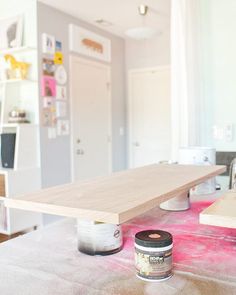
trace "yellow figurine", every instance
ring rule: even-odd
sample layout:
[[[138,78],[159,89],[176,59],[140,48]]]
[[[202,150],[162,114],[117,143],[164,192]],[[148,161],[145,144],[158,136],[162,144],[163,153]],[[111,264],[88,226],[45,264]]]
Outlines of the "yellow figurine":
[[[4,56],[6,62],[9,62],[11,67],[11,70],[15,72],[19,71],[21,80],[22,79],[26,79],[27,78],[28,70],[30,66],[30,64],[23,62],[18,61],[11,55],[8,54]]]

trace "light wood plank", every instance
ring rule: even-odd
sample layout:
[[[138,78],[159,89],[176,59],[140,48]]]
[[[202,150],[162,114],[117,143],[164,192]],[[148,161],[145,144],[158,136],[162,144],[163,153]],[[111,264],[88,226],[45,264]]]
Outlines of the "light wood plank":
[[[4,203],[9,207],[71,217],[117,224],[122,223],[157,206],[162,202],[172,198],[177,194],[188,190],[198,184],[225,171],[225,166],[202,166],[180,165],[160,165],[156,164],[113,174],[110,176],[97,178],[93,180],[64,185],[52,188],[42,190],[33,194],[22,196],[16,199],[7,199]]]
[[[225,194],[225,195],[215,202],[209,207],[202,212],[200,214],[200,223],[203,224],[212,225],[216,226],[232,228],[236,228],[236,191],[230,191]]]

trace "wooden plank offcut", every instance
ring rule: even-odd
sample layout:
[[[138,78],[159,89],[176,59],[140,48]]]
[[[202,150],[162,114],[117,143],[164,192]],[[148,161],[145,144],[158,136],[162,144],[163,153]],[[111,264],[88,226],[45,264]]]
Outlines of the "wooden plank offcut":
[[[117,224],[122,223],[147,211],[158,205],[162,202],[175,197],[178,193],[187,191],[196,185],[201,183],[207,179],[222,173],[225,171],[225,166],[202,166],[180,165],[161,165],[155,164],[152,165],[116,173],[106,177],[100,177],[92,180],[81,182],[77,182],[43,190],[29,195],[20,196],[16,199],[6,199],[5,203],[7,207],[59,215],[97,221]]]
[[[232,228],[236,228],[236,191],[228,191],[225,195],[220,198],[209,207],[202,212],[200,214],[200,223],[210,225],[224,227]]]

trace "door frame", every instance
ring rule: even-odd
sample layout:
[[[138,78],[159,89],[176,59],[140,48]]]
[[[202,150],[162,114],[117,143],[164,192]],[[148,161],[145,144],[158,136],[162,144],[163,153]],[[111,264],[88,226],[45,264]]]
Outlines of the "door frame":
[[[127,119],[128,127],[128,138],[127,142],[128,160],[128,168],[132,168],[133,164],[132,155],[132,144],[133,140],[132,127],[132,123],[131,125],[132,119],[132,108],[131,89],[131,78],[133,74],[138,73],[143,73],[153,71],[158,71],[169,70],[170,72],[171,68],[170,65],[161,65],[163,66],[149,67],[133,69],[128,70],[128,96],[127,113],[128,121]],[[171,84],[170,82],[170,86],[171,88]]]
[[[81,57],[75,54],[70,54],[69,59],[69,74],[71,78],[72,72],[72,64],[75,62],[79,62],[87,64],[93,66],[108,70],[109,83],[108,88],[109,92],[108,93],[108,144],[108,159],[109,163],[108,164],[108,174],[112,173],[113,166],[112,163],[113,150],[112,147],[112,96],[111,94],[112,92],[111,86],[112,88],[111,77],[111,66],[103,64],[102,62],[93,61],[93,60]],[[72,79],[70,78],[69,86],[70,96],[70,103],[71,129],[71,178],[74,183],[75,179],[74,150],[74,123],[73,108],[74,102],[73,104],[72,89]]]

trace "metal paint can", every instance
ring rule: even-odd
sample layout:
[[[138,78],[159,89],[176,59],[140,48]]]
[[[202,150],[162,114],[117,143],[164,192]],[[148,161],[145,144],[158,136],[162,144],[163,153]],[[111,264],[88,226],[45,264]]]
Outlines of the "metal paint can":
[[[122,231],[122,226],[114,224],[110,224],[94,221],[84,221],[78,220],[77,224],[78,236],[78,251],[91,255],[108,255],[113,254],[119,252],[122,248],[123,244]]]
[[[141,279],[147,281],[161,281],[169,279],[172,275],[172,257],[173,239],[171,234],[167,232],[159,230],[147,230],[136,233],[135,238],[135,259],[136,275]]]

